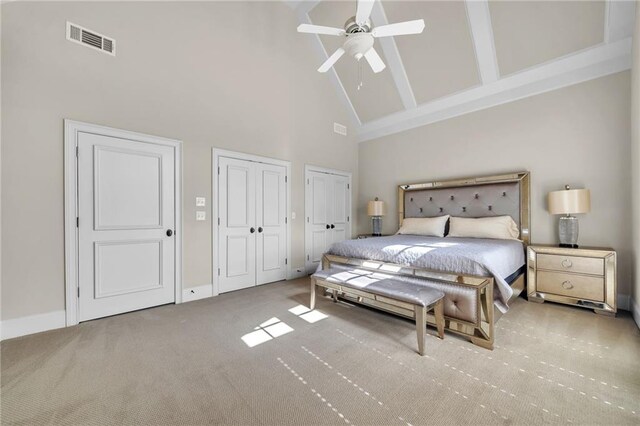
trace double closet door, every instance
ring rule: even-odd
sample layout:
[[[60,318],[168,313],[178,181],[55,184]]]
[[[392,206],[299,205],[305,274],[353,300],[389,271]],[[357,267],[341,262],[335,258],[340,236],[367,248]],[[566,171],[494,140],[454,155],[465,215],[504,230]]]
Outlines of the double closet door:
[[[310,170],[306,171],[305,207],[306,215],[305,231],[306,251],[306,270],[310,273],[314,271],[320,263],[323,255],[333,243],[342,241],[351,237],[351,230],[350,211],[351,207],[350,182],[350,176]]]
[[[218,165],[219,181],[218,199],[219,207],[218,241],[219,259],[219,292],[222,293],[285,279],[287,259],[286,200],[286,168],[282,166],[220,156]]]

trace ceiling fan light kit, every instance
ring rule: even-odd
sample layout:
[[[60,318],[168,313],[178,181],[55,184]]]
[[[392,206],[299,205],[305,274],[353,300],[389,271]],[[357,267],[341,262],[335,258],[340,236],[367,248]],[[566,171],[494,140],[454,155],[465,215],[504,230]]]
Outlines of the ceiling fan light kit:
[[[364,57],[375,73],[381,72],[386,66],[374,47],[375,38],[411,34],[420,34],[424,29],[425,25],[422,19],[386,25],[378,27],[372,27],[369,18],[375,0],[357,0],[357,8],[356,15],[348,19],[344,25],[344,29],[308,24],[299,25],[297,31],[303,33],[320,34],[346,37],[344,44],[339,48],[318,68],[318,72],[325,73],[346,53],[358,61]]]

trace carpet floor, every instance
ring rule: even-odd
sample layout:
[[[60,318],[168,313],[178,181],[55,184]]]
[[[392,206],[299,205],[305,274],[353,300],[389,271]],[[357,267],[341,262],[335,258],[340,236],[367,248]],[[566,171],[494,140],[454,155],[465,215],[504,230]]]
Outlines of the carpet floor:
[[[409,321],[377,311],[320,298],[317,311],[307,312],[308,288],[307,278],[267,285],[179,305],[169,305],[83,323],[77,326],[1,342],[1,424],[31,425],[44,424],[86,425],[239,424],[361,424],[409,425],[428,424],[640,424],[640,332],[625,311],[616,318],[603,317],[588,311],[550,303],[539,305],[520,298],[497,324],[496,348],[489,352],[449,333],[439,341],[430,327],[426,357],[417,356],[414,324]]]

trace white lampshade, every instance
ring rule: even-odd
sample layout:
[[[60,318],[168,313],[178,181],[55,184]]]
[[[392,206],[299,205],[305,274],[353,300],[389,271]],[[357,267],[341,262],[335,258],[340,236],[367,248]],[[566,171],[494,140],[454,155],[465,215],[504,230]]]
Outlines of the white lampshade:
[[[385,214],[385,203],[382,201],[377,200],[373,201],[369,201],[368,204],[367,208],[367,212],[369,216],[384,216]]]
[[[591,207],[590,200],[590,191],[587,189],[567,189],[565,190],[555,191],[548,193],[548,209],[550,214],[579,214],[588,213]]]

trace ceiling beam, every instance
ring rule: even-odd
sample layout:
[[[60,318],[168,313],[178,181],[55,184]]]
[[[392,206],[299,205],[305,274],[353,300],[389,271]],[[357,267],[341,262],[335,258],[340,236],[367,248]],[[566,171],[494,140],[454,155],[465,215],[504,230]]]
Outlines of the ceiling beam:
[[[605,20],[604,39],[605,43],[614,42],[632,36],[635,20],[635,14],[636,2],[631,0],[610,0],[606,2],[605,11]]]
[[[626,70],[631,69],[631,37],[607,44],[603,44],[506,77],[499,80],[424,104],[412,110],[403,111],[363,124],[358,131],[358,142],[370,140],[481,110],[601,77]]]
[[[321,0],[283,0],[289,7],[298,13],[307,14],[320,3]]]
[[[385,57],[393,79],[400,96],[402,102],[405,109],[411,109],[417,106],[416,100],[400,55],[395,42],[394,37],[382,37],[377,40],[381,47]],[[382,5],[380,1],[375,1],[371,15],[371,20],[374,26],[381,26],[389,23]]]
[[[499,72],[497,60],[488,0],[467,0],[466,3],[467,16],[475,51],[478,70],[482,84],[486,84],[494,82],[499,79]]]
[[[326,73],[334,87],[339,98],[345,107],[350,117],[351,122],[355,127],[360,127],[362,123],[334,67],[331,67]],[[319,58],[321,63],[327,60],[329,56],[318,34],[305,34],[306,37],[310,37],[315,50]],[[313,24],[307,12],[295,9],[299,23]],[[314,70],[310,70],[310,72],[317,72]],[[312,2],[303,2],[307,4]]]

